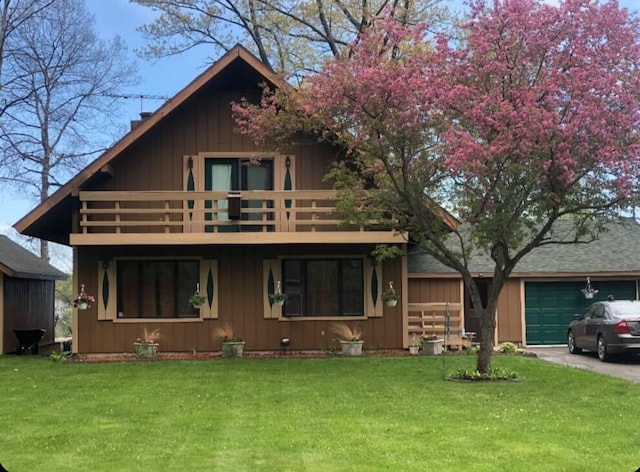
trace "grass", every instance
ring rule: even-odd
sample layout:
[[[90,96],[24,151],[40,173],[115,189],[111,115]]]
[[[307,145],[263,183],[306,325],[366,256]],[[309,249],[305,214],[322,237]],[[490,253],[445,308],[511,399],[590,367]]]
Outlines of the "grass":
[[[422,357],[390,357],[298,359],[262,359],[104,363],[54,363],[45,358],[0,356],[0,462],[10,471],[26,470],[123,471],[200,471],[223,470],[246,471],[581,471],[631,471],[640,466],[640,451],[637,446],[637,401],[640,385],[524,357],[496,356],[492,365],[512,368],[526,378],[523,382],[463,383],[442,381],[442,359]],[[446,370],[474,367],[475,358],[470,356],[447,357]]]

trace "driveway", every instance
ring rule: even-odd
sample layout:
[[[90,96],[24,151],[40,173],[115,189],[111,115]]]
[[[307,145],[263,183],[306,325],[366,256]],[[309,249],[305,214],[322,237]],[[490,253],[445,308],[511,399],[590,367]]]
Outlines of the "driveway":
[[[526,350],[536,354],[540,359],[562,365],[588,370],[602,374],[621,378],[635,382],[640,384],[640,356],[624,356],[617,358],[612,362],[605,363],[600,361],[594,352],[584,352],[578,355],[573,355],[568,352],[567,346],[528,346]]]

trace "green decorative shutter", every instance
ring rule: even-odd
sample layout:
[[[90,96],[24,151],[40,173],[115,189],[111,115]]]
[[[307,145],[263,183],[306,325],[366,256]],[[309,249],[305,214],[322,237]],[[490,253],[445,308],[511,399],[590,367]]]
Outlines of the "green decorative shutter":
[[[264,318],[271,319],[279,319],[282,313],[282,307],[272,304],[269,295],[273,295],[275,293],[277,281],[281,281],[281,261],[277,259],[269,259],[263,261],[263,278],[264,282],[263,289],[263,296]]]

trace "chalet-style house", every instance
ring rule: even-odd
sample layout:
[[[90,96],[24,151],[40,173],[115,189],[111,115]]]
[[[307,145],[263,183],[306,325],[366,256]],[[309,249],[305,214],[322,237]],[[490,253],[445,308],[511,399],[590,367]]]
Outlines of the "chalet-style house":
[[[368,346],[397,347],[403,346],[402,306],[388,307],[381,304],[382,289],[392,280],[401,299],[406,289],[406,259],[376,265],[369,256],[377,243],[405,244],[404,236],[388,229],[341,227],[333,215],[335,193],[323,179],[337,152],[328,146],[299,146],[289,154],[257,152],[251,140],[236,132],[230,104],[243,98],[260,100],[262,82],[276,84],[275,74],[239,45],[233,49],[144,121],[14,226],[22,233],[72,246],[74,254],[73,286],[95,296],[97,302],[74,317],[74,352],[131,352],[134,340],[146,330],[160,329],[162,351],[208,351],[220,348],[220,340],[214,337],[214,328],[227,324],[246,341],[246,350],[277,350],[282,337],[290,337],[292,349],[319,349],[332,343],[330,323],[336,319],[359,323]],[[269,296],[279,289],[289,296],[284,307],[271,303]],[[204,306],[196,310],[187,301],[196,291],[207,298]]]
[[[407,236],[386,228],[341,226],[332,212],[336,194],[322,178],[341,151],[324,144],[300,145],[287,152],[257,152],[251,139],[236,132],[230,104],[244,98],[259,101],[262,83],[278,84],[276,75],[247,51],[238,45],[153,114],[138,123],[128,134],[15,225],[18,232],[71,246],[74,253],[73,286],[95,296],[96,303],[74,315],[74,353],[131,352],[133,342],[147,330],[160,329],[162,351],[210,351],[220,349],[220,340],[214,337],[214,329],[229,324],[250,350],[278,350],[283,337],[291,338],[291,348],[316,350],[333,344],[330,323],[337,320],[360,325],[366,348],[407,348],[413,334],[441,330],[429,315],[451,309],[456,332],[475,329],[472,309],[466,304],[461,278],[424,256],[404,257],[378,264],[369,256],[377,243],[396,244],[407,250]],[[537,274],[526,268],[510,281],[500,302],[497,341],[548,342],[544,335],[529,335],[547,321],[530,323],[528,309],[549,308],[539,291],[560,290],[559,278],[584,283],[585,273],[596,279],[600,261],[566,274],[544,269]],[[400,302],[394,307],[382,303],[381,294],[392,281]],[[605,275],[626,281],[630,295],[639,275],[612,270]],[[193,308],[188,301],[196,291],[206,298],[203,308]],[[280,290],[289,296],[283,307],[273,303],[270,296]],[[478,277],[490,270],[479,264]]]
[[[42,345],[54,343],[54,327],[55,281],[67,279],[67,275],[55,268],[4,235],[0,235],[0,354],[16,352],[20,346],[14,330],[24,332],[44,330],[44,335],[39,341]]]

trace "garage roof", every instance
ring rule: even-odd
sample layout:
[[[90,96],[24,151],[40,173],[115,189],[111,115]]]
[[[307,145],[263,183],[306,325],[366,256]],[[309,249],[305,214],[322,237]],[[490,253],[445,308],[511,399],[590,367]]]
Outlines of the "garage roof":
[[[512,275],[547,276],[551,274],[583,274],[640,272],[640,257],[635,256],[640,246],[640,224],[631,218],[607,224],[607,231],[601,234],[599,239],[589,243],[573,244],[553,244],[537,248],[525,256],[515,268]],[[455,274],[456,271],[442,264],[430,255],[421,254],[417,248],[408,258],[408,270],[410,274]],[[486,252],[473,255],[469,265],[470,271],[475,274],[481,273],[492,275],[494,268],[494,263]],[[574,223],[567,220],[560,220],[553,226],[556,234],[570,235]]]

